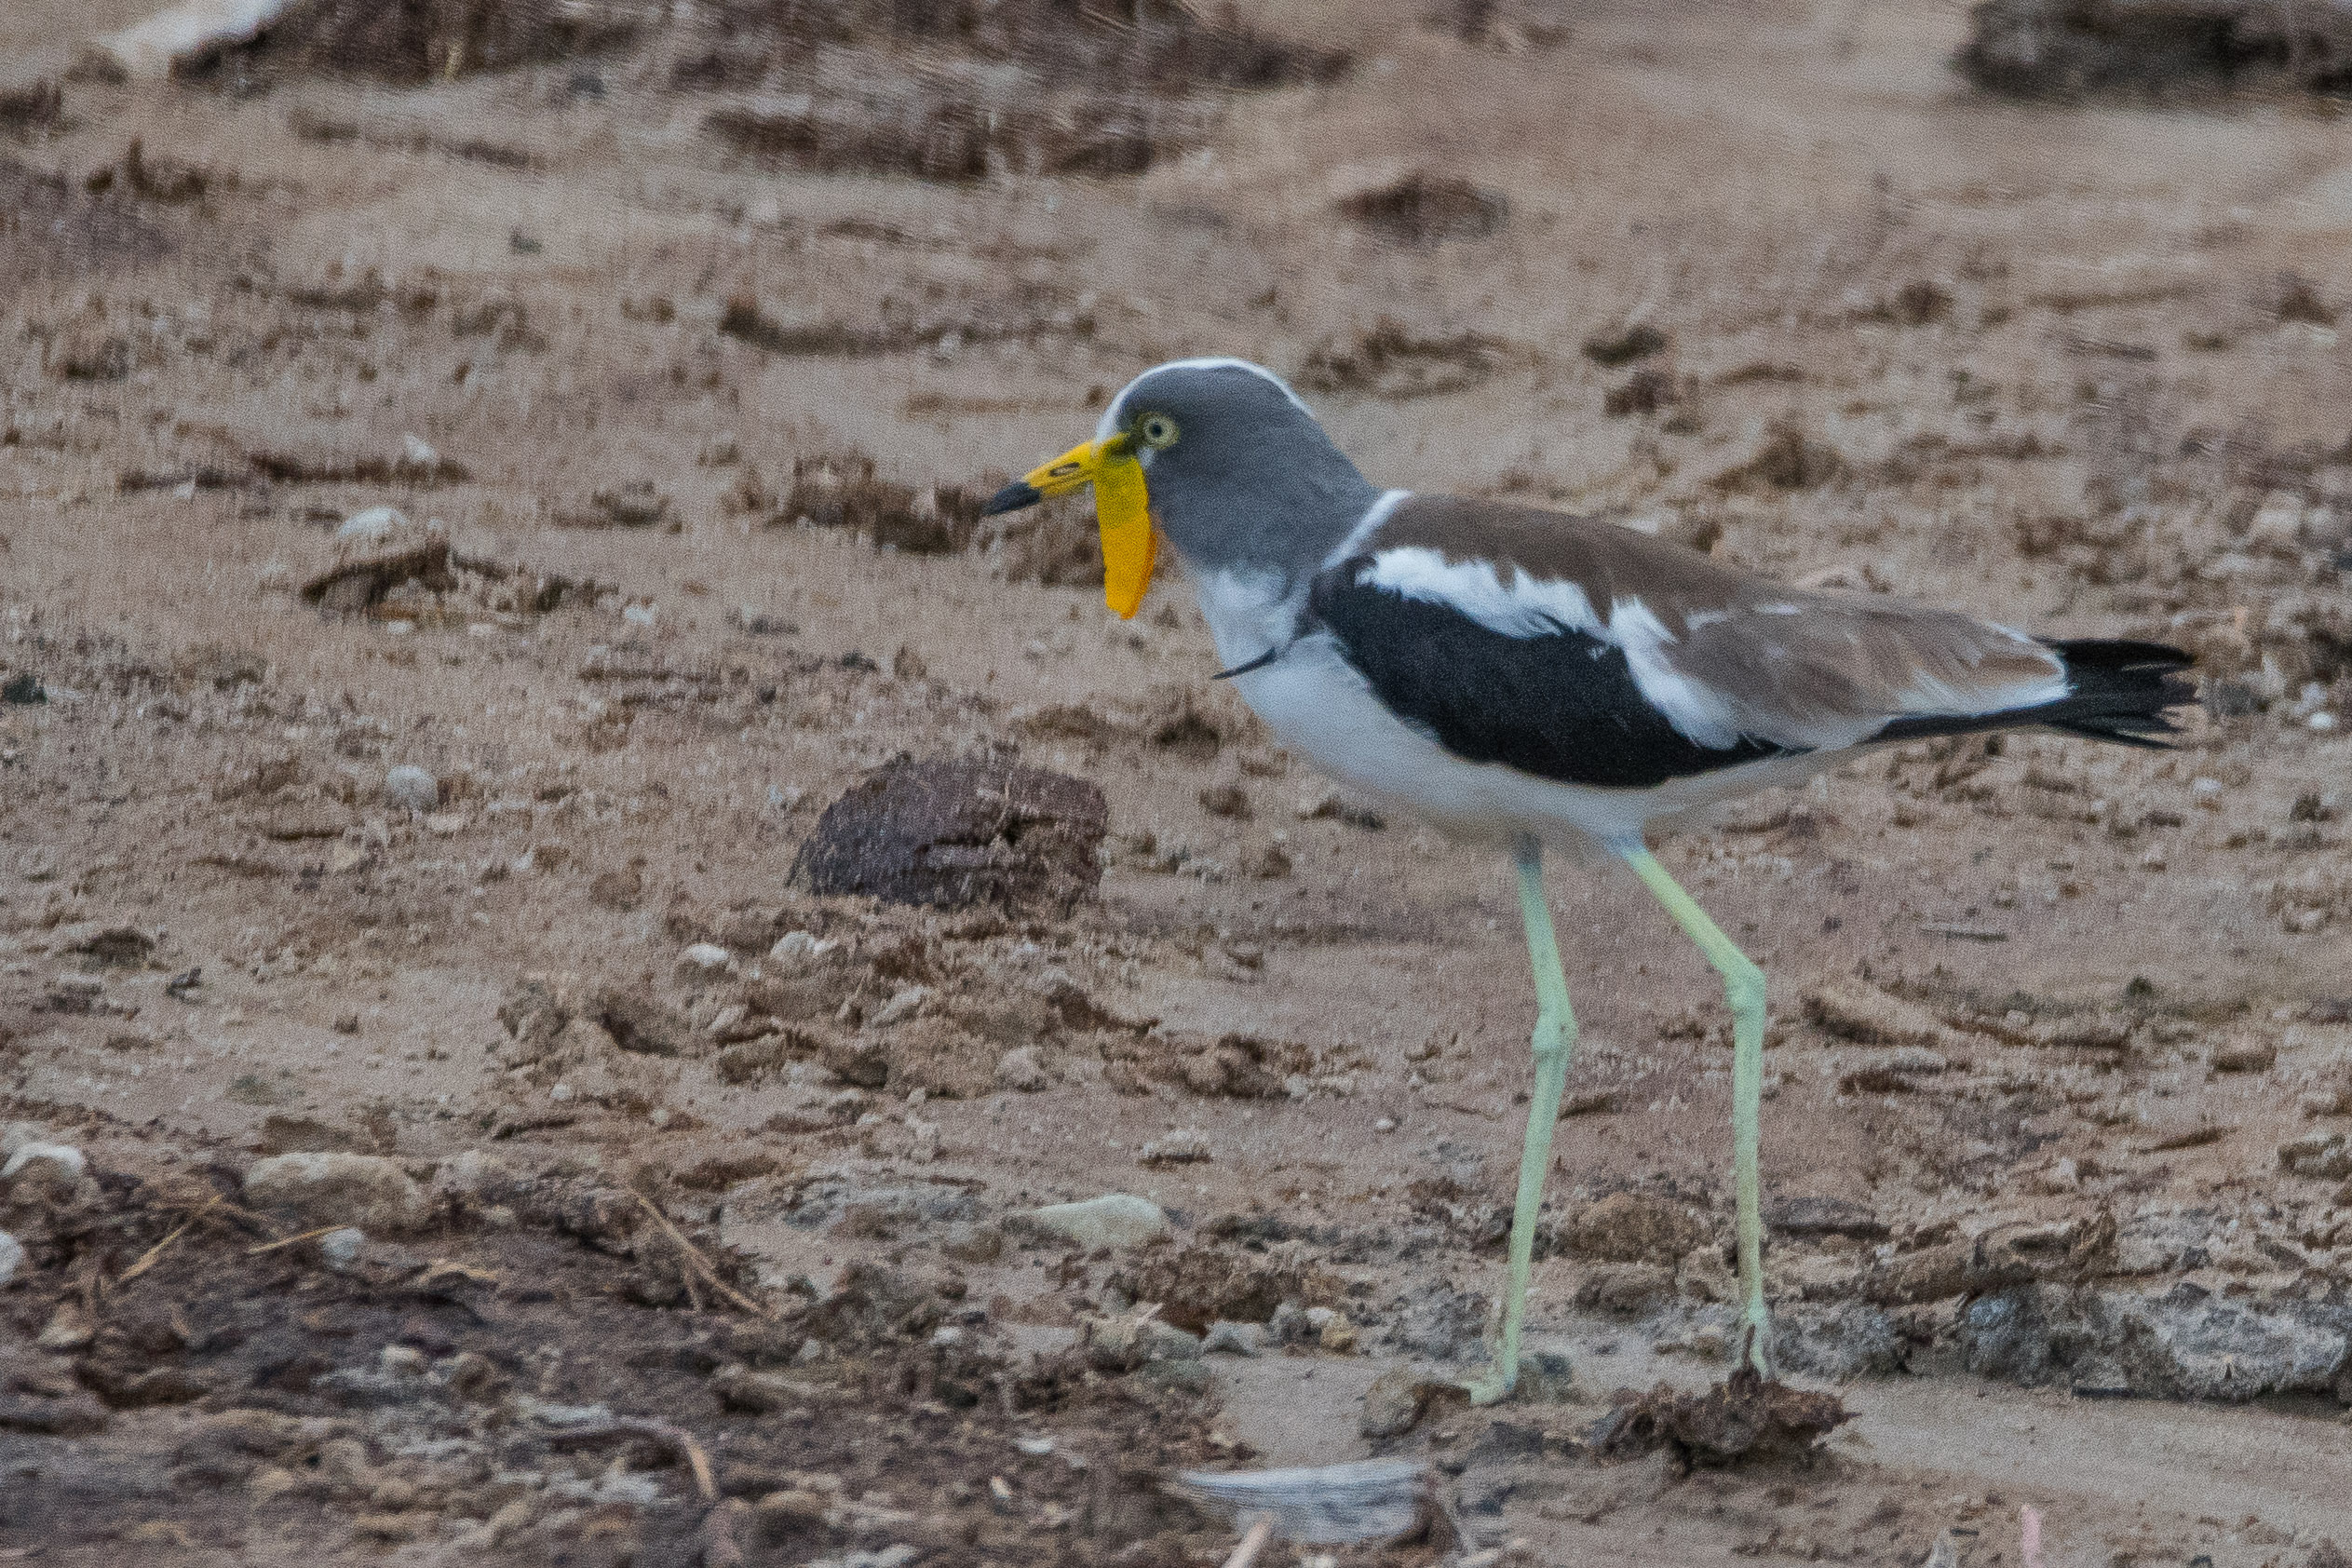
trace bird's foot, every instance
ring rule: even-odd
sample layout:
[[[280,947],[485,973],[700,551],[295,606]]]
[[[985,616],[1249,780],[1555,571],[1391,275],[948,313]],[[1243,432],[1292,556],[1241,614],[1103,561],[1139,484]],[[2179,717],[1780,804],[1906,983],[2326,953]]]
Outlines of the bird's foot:
[[[1484,1373],[1463,1380],[1460,1385],[1474,1407],[1499,1403],[1508,1399],[1516,1387],[1516,1369],[1507,1367],[1498,1358]]]
[[[1764,1381],[1777,1381],[1778,1375],[1772,1353],[1773,1327],[1768,1310],[1759,1302],[1744,1312],[1735,1345],[1736,1370],[1753,1372]]]
[[[1569,1357],[1556,1350],[1536,1349],[1524,1352],[1507,1374],[1501,1358],[1494,1358],[1486,1372],[1460,1383],[1473,1406],[1484,1406],[1509,1400],[1536,1403],[1557,1403],[1577,1398]]]

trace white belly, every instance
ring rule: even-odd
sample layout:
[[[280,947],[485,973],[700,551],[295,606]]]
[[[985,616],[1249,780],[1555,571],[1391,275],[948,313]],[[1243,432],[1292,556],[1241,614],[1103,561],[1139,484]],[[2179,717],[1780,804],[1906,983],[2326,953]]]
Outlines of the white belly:
[[[1426,818],[1451,836],[1500,844],[1526,834],[1555,843],[1579,835],[1607,845],[1638,841],[1646,823],[1805,777],[1823,764],[1805,757],[1768,759],[1645,790],[1613,790],[1548,781],[1497,764],[1467,762],[1393,715],[1344,657],[1327,632],[1303,636],[1268,666],[1234,678],[1235,686],[1286,746],[1305,755],[1323,770],[1392,805]],[[1199,600],[1226,668],[1246,662],[1290,640],[1296,623],[1296,610],[1274,598],[1275,583],[1222,574],[1199,581]]]

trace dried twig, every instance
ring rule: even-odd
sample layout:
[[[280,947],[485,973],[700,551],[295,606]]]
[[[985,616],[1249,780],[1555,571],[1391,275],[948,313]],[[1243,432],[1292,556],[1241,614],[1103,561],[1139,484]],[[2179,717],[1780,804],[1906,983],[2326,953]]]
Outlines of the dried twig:
[[[1274,1521],[1271,1516],[1262,1516],[1250,1525],[1233,1552],[1224,1563],[1223,1568],[1249,1568],[1273,1534]]]
[[[774,1318],[773,1311],[732,1287],[720,1276],[704,1252],[670,1221],[658,1206],[634,1188],[627,1188],[630,1195],[656,1222],[696,1271],[702,1282],[738,1308],[759,1317]]]
[[[218,1195],[190,1213],[185,1220],[135,1261],[114,1283],[116,1288],[128,1283],[150,1270],[168,1248],[207,1214],[223,1202]]]
[[[2044,1568],[2041,1534],[2041,1515],[2036,1507],[2027,1503],[2020,1508],[2021,1538],[2021,1568]]]
[[[693,1473],[698,1494],[707,1503],[717,1498],[710,1458],[699,1441],[681,1427],[656,1418],[626,1416],[558,1429],[548,1437],[552,1446],[564,1447],[618,1437],[644,1437],[664,1444],[683,1459]]]
[[[430,1261],[412,1283],[420,1289],[445,1278],[461,1279],[466,1282],[496,1286],[502,1277],[496,1271],[484,1269],[446,1258],[437,1258]]]
[[[246,1256],[256,1256],[310,1240],[318,1239],[339,1230],[351,1227],[338,1224],[322,1227],[249,1248]]]

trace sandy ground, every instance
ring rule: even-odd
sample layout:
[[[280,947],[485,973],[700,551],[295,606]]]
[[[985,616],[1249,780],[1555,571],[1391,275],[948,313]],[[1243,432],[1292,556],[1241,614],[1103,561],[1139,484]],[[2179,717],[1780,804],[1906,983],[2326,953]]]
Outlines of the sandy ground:
[[[2351,293],[2352,170],[2334,118],[2291,102],[2188,112],[2018,109],[1968,98],[1944,66],[1965,20],[1953,6],[1596,8],[1459,35],[1408,5],[1252,7],[1255,23],[1354,51],[1336,79],[1218,98],[1206,133],[1134,177],[798,173],[714,138],[705,116],[758,92],[678,86],[679,39],[410,88],[291,70],[178,86],[64,79],[61,115],[0,142],[13,218],[0,232],[0,677],[37,683],[0,714],[0,1057],[9,1118],[88,1153],[88,1213],[123,1214],[113,1252],[10,1189],[34,1255],[1,1304],[20,1403],[98,1395],[95,1435],[10,1417],[16,1474],[124,1454],[65,1514],[0,1503],[0,1552],[78,1561],[719,1561],[685,1469],[560,1507],[550,1483],[299,1486],[283,1455],[206,1470],[186,1445],[249,1407],[318,1422],[328,1394],[248,1400],[224,1372],[151,1398],[45,1331],[66,1303],[103,1321],[128,1263],[266,1154],[338,1148],[397,1160],[439,1206],[415,1251],[601,1297],[595,1268],[540,1257],[557,1182],[658,1200],[756,1304],[830,1299],[857,1266],[951,1272],[973,1336],[1052,1358],[1086,1318],[1128,1311],[1150,1256],[1214,1261],[1347,1317],[1355,1343],[1208,1360],[1130,1404],[1002,1405],[1004,1427],[1176,1464],[1429,1457],[1459,1536],[1391,1551],[1541,1562],[2018,1562],[2019,1507],[2040,1509],[2048,1564],[2327,1565],[2352,1538],[2352,1443],[2341,1420],[2352,1070],[2348,361],[2331,318]],[[2169,753],[2028,737],[1876,754],[1660,849],[1774,980],[1764,1172],[1791,1363],[1855,1413],[1812,1463],[1694,1470],[1588,1450],[1611,1391],[1719,1378],[1729,1051],[1713,978],[1621,872],[1561,863],[1550,881],[1584,1035],[1557,1148],[1536,1340],[1571,1355],[1575,1394],[1361,1436],[1365,1387],[1390,1366],[1471,1367],[1519,1141],[1531,999],[1506,868],[1339,803],[1232,702],[1181,579],[1121,624],[1081,574],[1039,582],[1007,546],[924,552],[802,521],[793,472],[870,459],[885,482],[983,487],[1085,435],[1104,393],[1162,358],[1238,352],[1292,373],[1375,480],[1607,511],[1784,576],[1930,599],[2061,636],[2156,636],[2197,651],[2210,699]],[[721,1491],[766,1509],[750,1561],[1216,1561],[1218,1525],[991,1493],[847,1422],[701,1387],[750,1352],[604,1391],[543,1375],[543,1399],[630,1398],[719,1446]],[[1070,912],[935,912],[808,894],[787,876],[822,806],[879,763],[995,750],[1098,783],[1109,807],[1100,892]],[[455,574],[337,614],[298,590],[356,550],[335,529],[378,505],[452,546]],[[1415,170],[1470,182],[1508,204],[1492,235],[1401,245],[1334,205]],[[1145,1261],[1043,1247],[1010,1217],[1115,1190],[1156,1199],[1177,1228]],[[267,1279],[230,1268],[250,1243],[212,1211],[189,1292],[359,1292],[301,1242]],[[23,0],[0,28],[27,81],[131,11]],[[724,1293],[669,1264],[615,1344],[728,1333]],[[776,1466],[865,1478],[867,1512],[790,1529]],[[560,1318],[483,1308],[466,1331],[510,1378]],[[500,1007],[536,977],[572,1031],[533,1042]],[[2092,1323],[2019,1349],[1984,1303]],[[526,1203],[447,1175],[472,1150],[543,1195]],[[793,1419],[839,1463],[743,1456]],[[1631,365],[1582,350],[1634,322],[1666,343]],[[2114,1328],[2124,1297],[2208,1316]],[[632,485],[664,498],[647,526],[607,526]],[[425,810],[386,795],[394,766],[439,780]],[[319,1365],[409,1342],[376,1323]],[[792,931],[840,943],[820,961],[769,953]],[[723,324],[737,307],[788,331],[765,346]],[[357,1415],[376,1466],[420,1460]],[[651,1011],[638,1047],[594,992]],[[202,1362],[210,1340],[109,1353]],[[1175,1133],[1205,1159],[1139,1164]],[[1143,1379],[1096,1358],[1081,1384]]]

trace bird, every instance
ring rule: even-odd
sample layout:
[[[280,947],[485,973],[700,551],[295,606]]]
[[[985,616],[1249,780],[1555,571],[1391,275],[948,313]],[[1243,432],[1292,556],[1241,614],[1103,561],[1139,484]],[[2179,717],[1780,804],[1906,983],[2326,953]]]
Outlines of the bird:
[[[1799,588],[1619,523],[1493,500],[1376,486],[1349,460],[1298,394],[1271,370],[1237,358],[1171,360],[1142,372],[1107,403],[1092,438],[995,493],[982,510],[995,516],[1092,486],[1111,611],[1132,617],[1144,599],[1163,537],[1182,560],[1228,680],[1285,746],[1345,783],[1464,844],[1501,849],[1511,860],[1535,994],[1531,1097],[1491,1366],[1465,1382],[1474,1402],[1502,1400],[1516,1390],[1536,1221],[1577,1026],[1542,880],[1546,847],[1602,852],[1626,865],[1721,976],[1733,1022],[1732,1129],[1737,1290],[1735,1376],[1775,1377],[1772,1322],[1764,1283],[1758,1160],[1766,977],[1655,858],[1650,831],[1764,787],[1795,782],[1875,746],[2021,727],[2157,748],[2196,693],[2185,652],[2153,641],[2042,639],[1966,614],[1880,595]]]

